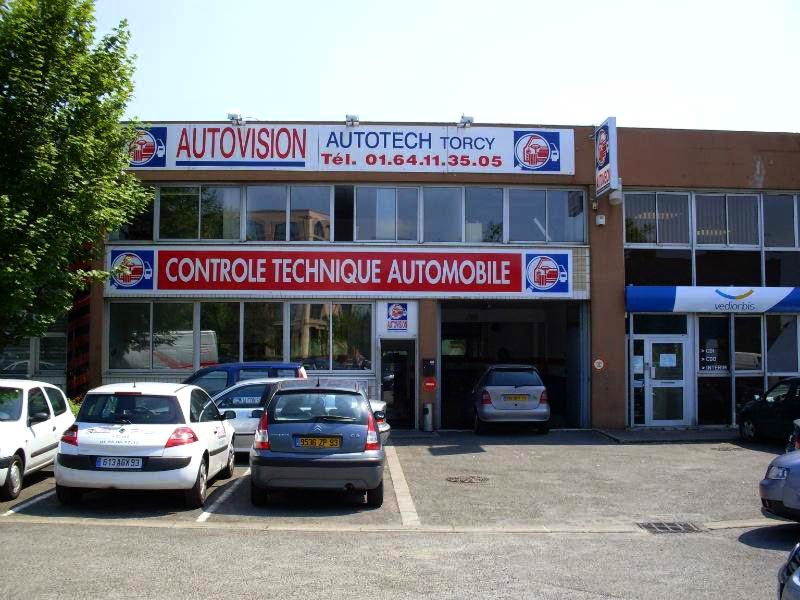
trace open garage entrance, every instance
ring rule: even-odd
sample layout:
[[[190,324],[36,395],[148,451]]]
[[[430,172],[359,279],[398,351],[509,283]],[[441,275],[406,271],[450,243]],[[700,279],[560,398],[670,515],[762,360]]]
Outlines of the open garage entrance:
[[[547,388],[552,410],[551,427],[583,427],[588,422],[585,348],[588,342],[588,324],[582,302],[552,300],[519,302],[498,300],[489,302],[441,302],[441,376],[442,428],[461,429],[472,427],[473,411],[469,393],[485,368],[492,364],[509,363],[532,364],[538,369]]]

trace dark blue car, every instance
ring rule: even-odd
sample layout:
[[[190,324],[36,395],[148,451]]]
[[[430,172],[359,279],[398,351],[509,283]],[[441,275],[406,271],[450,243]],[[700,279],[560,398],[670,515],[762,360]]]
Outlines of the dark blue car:
[[[301,363],[268,362],[242,362],[240,363],[223,363],[202,368],[186,379],[183,383],[195,385],[200,387],[213,396],[240,381],[251,379],[280,378],[308,378],[305,369]]]

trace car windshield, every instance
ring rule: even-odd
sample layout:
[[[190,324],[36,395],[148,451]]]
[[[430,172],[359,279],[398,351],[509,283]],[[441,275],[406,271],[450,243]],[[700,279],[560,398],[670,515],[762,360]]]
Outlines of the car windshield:
[[[269,391],[273,387],[272,384],[263,384],[245,385],[225,392],[216,402],[219,409],[238,409],[257,408],[261,406],[262,400],[265,390]]]
[[[88,394],[83,401],[76,421],[96,423],[144,424],[184,424],[185,420],[177,399],[173,396],[98,394]]]
[[[358,394],[342,392],[288,392],[275,394],[270,406],[270,421],[274,423],[289,422],[336,421],[361,424],[367,424],[369,408],[363,397]]]
[[[485,386],[511,386],[515,387],[528,386],[543,386],[542,381],[537,372],[532,369],[494,369],[487,374]]]
[[[21,388],[7,387],[0,387],[0,421],[16,421],[20,418],[22,410],[22,398],[23,394]]]

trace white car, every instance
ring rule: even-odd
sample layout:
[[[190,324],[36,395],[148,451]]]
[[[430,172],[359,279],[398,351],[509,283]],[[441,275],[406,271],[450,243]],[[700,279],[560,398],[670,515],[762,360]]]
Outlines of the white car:
[[[127,383],[102,386],[87,393],[75,422],[62,437],[55,468],[56,492],[59,500],[66,504],[78,502],[84,491],[95,489],[184,490],[187,505],[192,508],[202,507],[206,498],[208,480],[217,475],[222,478],[231,478],[234,469],[233,428],[228,421],[235,416],[233,412],[221,414],[207,393],[197,386],[174,383]]]
[[[63,392],[51,384],[28,380],[0,379],[0,500],[12,500],[18,497],[22,487],[24,476],[53,464],[62,433],[73,424],[74,418]]]

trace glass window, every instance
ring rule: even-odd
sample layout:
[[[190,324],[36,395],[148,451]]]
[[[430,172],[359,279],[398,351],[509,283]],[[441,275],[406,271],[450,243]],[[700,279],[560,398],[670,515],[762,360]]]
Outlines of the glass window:
[[[67,408],[66,400],[62,391],[55,388],[46,387],[44,389],[52,407],[55,415],[60,415],[66,412]]]
[[[539,375],[535,370],[509,369],[493,369],[488,373],[483,385],[486,386],[509,386],[513,387],[530,386],[536,387],[544,385]]]
[[[689,196],[684,194],[658,194],[657,199],[658,227],[658,243],[667,244],[689,244]]]
[[[503,193],[501,188],[495,188],[467,187],[465,199],[465,233],[467,242],[503,242]]]
[[[657,239],[656,226],[656,197],[654,193],[629,193],[624,195],[625,233],[627,243],[656,243]]]
[[[333,370],[368,370],[372,368],[371,362],[372,332],[371,328],[372,320],[371,304],[333,304],[332,308],[333,320]]]
[[[425,187],[424,192],[424,233],[423,238],[425,242],[462,242],[462,226],[463,222],[462,209],[462,188],[453,187],[449,188],[443,187]]]
[[[548,241],[557,242],[583,242],[585,238],[585,226],[583,193],[578,191],[559,191],[547,190],[547,197]]]
[[[748,370],[759,371],[763,369],[762,361],[761,338],[761,318],[758,316],[735,316],[734,321],[735,357],[735,370]]]
[[[416,241],[418,237],[418,190],[415,188],[397,188],[397,240],[403,240]]]
[[[231,409],[246,409],[250,408],[255,409],[261,407],[261,401],[268,384],[264,383],[259,384],[245,385],[235,388],[220,396],[216,401],[217,407],[222,410]]]
[[[626,285],[653,285],[690,286],[692,282],[692,259],[690,250],[674,250],[636,249],[628,248],[624,250],[625,262],[625,277]]]
[[[24,339],[18,344],[5,346],[0,353],[0,369],[2,369],[3,375],[20,374],[27,374],[28,370],[30,354],[30,339]]]
[[[244,302],[244,338],[243,343],[244,361],[274,360],[281,360],[283,356],[283,305],[279,303]]]
[[[369,410],[366,402],[361,395],[342,393],[293,392],[278,392],[269,406],[269,418],[271,423],[286,421],[322,421],[325,417],[346,418],[350,422],[360,424],[367,424]]]
[[[200,387],[210,394],[215,395],[228,387],[228,372],[225,370],[218,369],[210,371],[195,379],[190,384]]]
[[[729,334],[729,320],[727,316],[705,316],[699,317],[699,370],[709,372],[729,371],[729,355],[730,351]]]
[[[94,394],[89,393],[85,397],[77,417],[77,421],[92,423],[118,423],[122,421],[131,424],[184,424],[185,420],[177,399],[173,396]]]
[[[396,203],[396,188],[360,187],[356,191],[356,239],[360,241],[381,240],[395,240],[397,236],[396,225],[397,208]]]
[[[509,240],[513,242],[520,241],[545,241],[547,237],[546,232],[546,192],[542,190],[520,189],[509,189]]]
[[[294,241],[330,241],[330,188],[326,186],[291,186],[290,239]]]
[[[194,364],[193,303],[168,303],[164,302],[153,304],[153,369],[192,369]]]
[[[286,220],[287,186],[271,185],[268,186],[248,186],[247,191],[246,209],[247,241],[286,241]]]
[[[764,219],[764,246],[769,247],[795,247],[795,230],[794,199],[792,195],[781,195],[765,195],[763,203]]]
[[[798,366],[797,316],[793,315],[776,315],[766,314],[767,354],[767,369],[771,372],[797,372]]]
[[[109,369],[150,369],[150,303],[111,303],[109,307]]]
[[[737,244],[758,245],[759,238],[758,197],[753,195],[728,195],[727,200],[729,239],[728,244]]]
[[[153,239],[153,227],[154,217],[153,202],[150,202],[143,212],[133,217],[130,222],[121,226],[117,231],[113,232],[109,235],[109,239],[113,241],[129,240],[132,241],[145,241]]]
[[[201,194],[201,238],[206,239],[240,239],[241,190],[239,187],[209,187],[203,186]]]
[[[37,413],[42,412],[50,416],[51,412],[48,405],[44,394],[40,388],[31,388],[28,393],[28,416],[31,417]]]
[[[765,399],[767,402],[774,403],[781,402],[785,400],[790,391],[791,385],[788,381],[777,385],[767,392]]]
[[[755,394],[763,394],[763,380],[761,376],[755,377],[737,377],[735,379],[735,399],[737,414],[743,405],[753,399]]]
[[[211,422],[220,420],[220,413],[215,403],[203,391],[204,397],[204,404],[199,416],[199,422]],[[198,394],[202,392],[196,391]]]
[[[0,386],[0,422],[16,421],[20,418],[22,409],[22,400],[23,394],[21,388],[4,386]]]
[[[301,362],[306,369],[313,370],[325,370],[330,369],[329,329],[330,325],[329,310],[329,304],[307,304],[292,304],[290,308],[290,352],[292,361]]]
[[[727,244],[726,204],[724,195],[696,195],[696,232],[698,244]]]
[[[731,377],[698,377],[698,424],[703,425],[729,425],[732,419],[731,400]]]
[[[757,251],[696,250],[695,254],[696,266],[696,285],[701,286],[761,286],[761,254]]]
[[[353,186],[334,186],[334,241],[339,242],[349,242],[353,241],[354,208],[354,198],[355,194]]]
[[[39,349],[39,360],[38,367],[39,371],[54,371],[63,372],[67,366],[67,347],[66,318],[61,318],[40,338]]]
[[[800,287],[800,253],[791,251],[786,251],[782,252],[765,252],[765,285],[777,287]]]
[[[213,345],[209,348],[210,362],[216,363],[239,362],[239,302],[221,302],[217,303],[203,302],[201,306],[200,328],[205,332],[211,332],[208,336],[209,340]]]
[[[687,334],[687,320],[685,315],[661,314],[635,314],[633,317],[633,326],[635,334]]]
[[[199,210],[199,187],[161,187],[160,192],[160,209],[159,236],[163,239],[192,239],[198,237]]]

